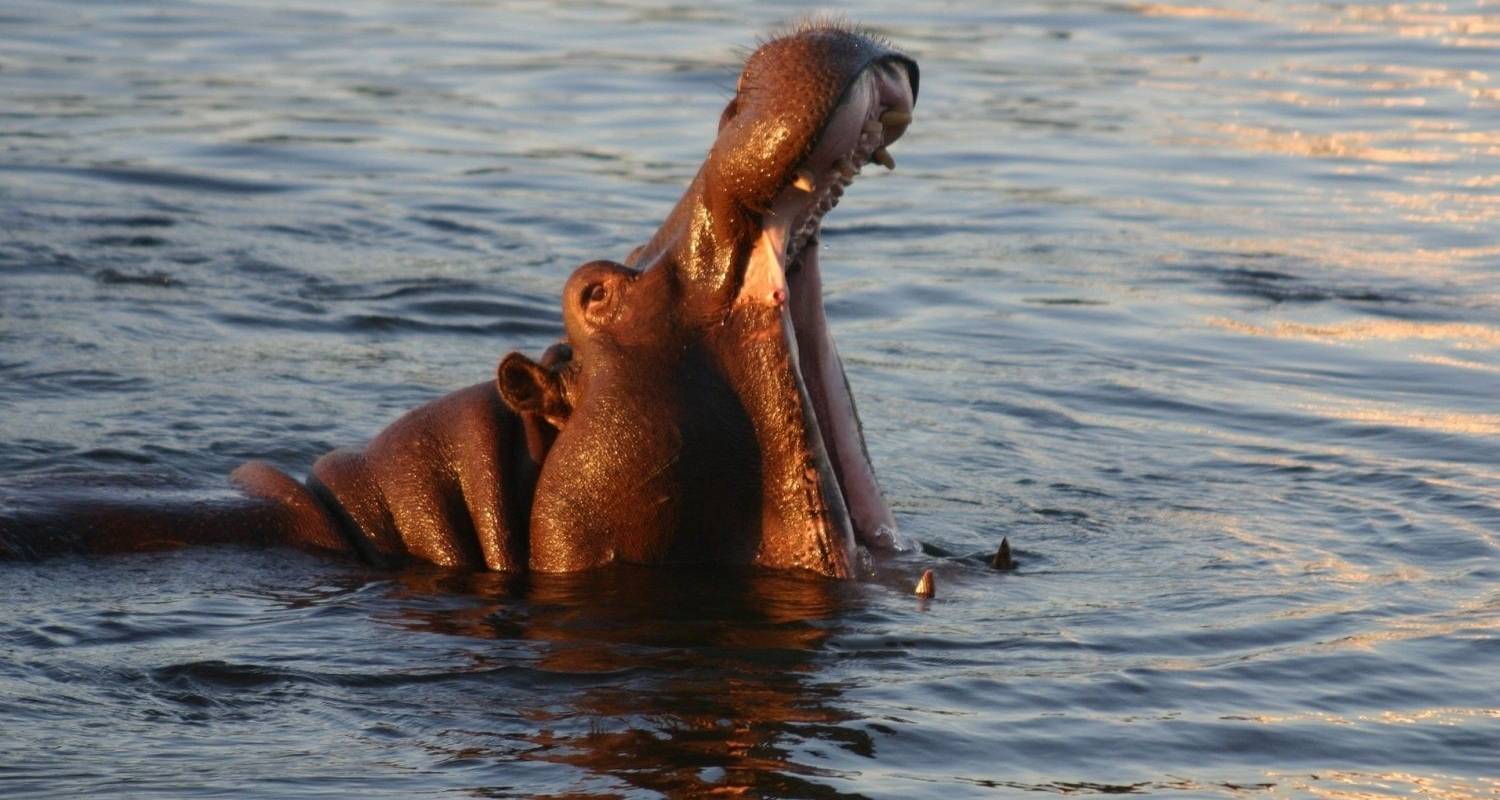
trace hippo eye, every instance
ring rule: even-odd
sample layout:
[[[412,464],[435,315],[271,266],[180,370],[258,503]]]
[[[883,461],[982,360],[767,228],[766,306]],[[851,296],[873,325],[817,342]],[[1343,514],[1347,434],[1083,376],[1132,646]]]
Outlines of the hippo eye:
[[[729,101],[722,112],[718,126],[721,131],[737,114],[739,98],[737,97]]]

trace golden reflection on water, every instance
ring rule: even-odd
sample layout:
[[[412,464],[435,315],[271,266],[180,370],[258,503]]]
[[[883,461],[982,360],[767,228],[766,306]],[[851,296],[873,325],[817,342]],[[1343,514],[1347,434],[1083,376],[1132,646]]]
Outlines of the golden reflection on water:
[[[1419,354],[1412,357],[1416,361],[1436,365],[1471,370],[1494,372],[1500,372],[1500,366],[1443,356]]]
[[[1457,435],[1485,436],[1500,435],[1500,414],[1488,414],[1447,411],[1368,407],[1331,408],[1327,406],[1309,405],[1304,407],[1330,417],[1356,423],[1424,429]]]
[[[1472,719],[1500,719],[1500,708],[1437,707],[1432,708],[1349,715],[1318,711],[1269,714],[1261,714],[1236,718],[1268,725],[1311,723],[1339,725],[1343,726],[1361,724],[1394,725],[1423,724],[1456,725]]]
[[[1206,321],[1209,326],[1228,331],[1261,337],[1346,342],[1418,340],[1448,342],[1465,349],[1487,349],[1500,347],[1500,329],[1479,323],[1434,322],[1382,319],[1362,319],[1330,324],[1315,324],[1281,321],[1260,325],[1215,316]]]
[[[1292,130],[1278,130],[1267,127],[1232,123],[1215,126],[1217,137],[1201,139],[1186,138],[1185,143],[1211,146],[1223,143],[1253,151],[1306,157],[1359,160],[1380,163],[1409,164],[1426,164],[1455,161],[1460,154],[1412,147],[1389,146],[1383,143],[1406,135],[1402,133],[1345,132],[1324,134]]]
[[[1145,16],[1164,17],[1231,19],[1247,20],[1256,18],[1255,15],[1245,10],[1231,9],[1214,7],[1182,6],[1166,4],[1142,4],[1135,7],[1135,11]]]
[[[1395,4],[1365,6],[1350,4],[1341,8],[1340,16],[1330,21],[1307,24],[1303,29],[1316,32],[1331,31],[1348,34],[1375,34],[1434,40],[1450,47],[1477,48],[1493,48],[1500,44],[1500,22],[1493,16],[1480,13],[1454,13],[1447,3],[1399,3]]]
[[[1385,772],[1322,771],[1316,774],[1268,772],[1266,777],[1278,784],[1267,793],[1271,797],[1310,796],[1330,798],[1334,800],[1369,800],[1396,797],[1427,797],[1448,800],[1476,800],[1480,798],[1494,798],[1500,790],[1500,780],[1458,778],[1442,775],[1422,775],[1405,772]]]
[[[1136,5],[1132,9],[1142,16],[1251,21],[1282,24],[1300,32],[1352,36],[1391,36],[1434,41],[1444,46],[1458,48],[1500,48],[1500,16],[1485,12],[1482,1],[1479,5],[1456,3],[1401,3],[1365,5],[1351,4],[1331,7],[1325,4],[1309,3],[1292,5],[1249,4],[1231,3],[1226,6],[1184,5],[1153,3]],[[1463,5],[1475,6],[1472,11],[1458,10]]]
[[[1246,191],[1246,201],[1205,210],[1184,208],[1175,217],[1187,221],[1215,215],[1229,229],[1245,231],[1244,247],[1217,248],[1290,254],[1332,269],[1374,269],[1389,274],[1452,275],[1468,283],[1482,279],[1477,262],[1497,256],[1492,236],[1500,217],[1500,127],[1493,122],[1500,100],[1496,65],[1458,48],[1500,48],[1500,13],[1487,3],[1271,4],[1227,0],[1221,3],[1142,3],[1131,9],[1204,43],[1201,58],[1150,58],[1138,86],[1159,96],[1161,111],[1153,139],[1164,148],[1205,154],[1204,172],[1225,171]],[[1298,39],[1301,47],[1271,58],[1234,44],[1235,39],[1279,36]],[[1191,239],[1197,234],[1171,230],[1168,237]],[[1399,45],[1400,39],[1421,40],[1420,47]]]
[[[1492,223],[1500,219],[1500,195],[1459,192],[1434,192],[1417,194],[1389,192],[1375,192],[1372,197],[1385,202],[1391,207],[1405,210],[1403,216],[1406,220],[1419,223],[1464,224]]]
[[[1379,319],[1362,319],[1330,324],[1311,324],[1288,321],[1277,321],[1262,325],[1219,317],[1207,319],[1207,325],[1223,330],[1266,338],[1318,341],[1348,345],[1371,342],[1425,341],[1446,343],[1458,349],[1485,351],[1500,348],[1500,330],[1483,324]],[[1323,395],[1295,405],[1320,417],[1364,424],[1429,430],[1461,436],[1500,436],[1500,413],[1421,408],[1353,399],[1334,395]],[[1410,358],[1421,362],[1470,370],[1500,371],[1500,366],[1430,354],[1412,354]]]
[[[1447,89],[1469,96],[1477,89],[1490,81],[1488,73],[1470,69],[1460,70],[1397,64],[1363,64],[1349,65],[1307,64],[1288,62],[1273,68],[1254,68],[1248,74],[1256,82],[1287,81],[1298,85],[1320,89],[1380,92],[1400,92],[1421,89]],[[1414,124],[1452,125],[1434,120],[1413,120]],[[1331,105],[1341,105],[1341,98],[1336,95],[1324,97]]]
[[[1173,232],[1163,237],[1184,249],[1238,255],[1288,254],[1317,263],[1320,269],[1336,274],[1343,272],[1363,272],[1392,277],[1418,277],[1445,281],[1454,286],[1463,286],[1467,297],[1488,302],[1500,297],[1493,278],[1483,274],[1480,262],[1500,256],[1500,244],[1434,248],[1416,246],[1406,237],[1373,229],[1336,237],[1285,231],[1275,238],[1219,236]],[[1254,220],[1254,211],[1247,215]]]
[[[1271,569],[1280,575],[1316,577],[1334,584],[1397,584],[1422,578],[1426,574],[1416,567],[1396,566],[1386,571],[1378,572],[1362,568],[1332,553],[1324,551],[1313,554],[1308,558],[1302,558],[1272,565]],[[1273,618],[1292,618],[1309,617],[1330,613],[1346,612],[1354,609],[1340,606],[1328,607],[1315,604],[1308,605],[1273,615]]]

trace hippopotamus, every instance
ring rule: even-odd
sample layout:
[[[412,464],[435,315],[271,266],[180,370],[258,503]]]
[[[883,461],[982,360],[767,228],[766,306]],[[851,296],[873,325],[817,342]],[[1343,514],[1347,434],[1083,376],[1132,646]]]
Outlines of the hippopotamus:
[[[303,482],[264,462],[250,462],[231,473],[232,491],[194,497],[137,489],[90,495],[55,493],[16,502],[0,523],[0,553],[26,557],[71,550],[119,551],[208,542],[276,543],[353,555],[380,566],[419,561],[464,570],[574,572],[614,564],[708,563],[802,570],[838,579],[854,576],[866,548],[900,548],[903,542],[875,476],[850,388],[824,312],[818,249],[821,220],[864,166],[895,167],[887,147],[908,129],[918,90],[918,64],[890,44],[848,26],[819,23],[772,38],[749,55],[704,162],[655,235],[621,261],[593,261],[574,270],[561,294],[565,338],[536,360],[515,352],[501,359],[495,378],[443,396],[398,418],[361,450],[338,449],[318,459]]]

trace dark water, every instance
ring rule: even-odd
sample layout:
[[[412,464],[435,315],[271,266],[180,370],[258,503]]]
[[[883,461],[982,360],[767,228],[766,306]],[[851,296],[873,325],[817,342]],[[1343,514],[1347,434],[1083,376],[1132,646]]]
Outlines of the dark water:
[[[1500,784],[1500,10],[1493,3],[1327,4],[1228,1],[1210,5],[877,3],[849,11],[908,47],[924,67],[917,123],[896,149],[897,172],[862,178],[827,221],[824,262],[832,313],[878,470],[907,532],[960,554],[984,551],[1008,534],[1023,564],[1011,575],[922,556],[887,564],[878,580],[840,586],[788,577],[615,573],[576,579],[378,573],[286,552],[220,550],[0,567],[0,795],[7,797],[700,796],[956,798],[1037,792],[1352,797],[1496,797]],[[648,235],[698,164],[744,48],[795,5],[392,3],[9,2],[0,14],[0,482],[44,481],[79,472],[141,475],[212,488],[242,459],[264,457],[299,473],[330,447],[361,442],[405,408],[486,377],[508,349],[539,350],[558,335],[556,292],[577,262],[622,255]],[[937,563],[940,596],[927,604],[908,594],[916,573]]]

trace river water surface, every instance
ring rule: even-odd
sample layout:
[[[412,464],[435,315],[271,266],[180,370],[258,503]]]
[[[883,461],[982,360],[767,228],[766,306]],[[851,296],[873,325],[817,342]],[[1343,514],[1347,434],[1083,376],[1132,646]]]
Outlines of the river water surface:
[[[887,562],[871,581],[837,585],[790,576],[615,572],[575,579],[383,573],[291,552],[225,549],[0,565],[0,796],[19,797],[954,797],[1135,792],[1175,796],[1496,797],[1500,779],[1500,6],[1484,1],[1409,4],[1222,1],[1205,5],[956,1],[939,5],[876,1],[847,11],[907,48],[922,64],[921,98],[894,173],[868,169],[826,221],[823,259],[830,309],[878,471],[906,532],[957,555],[984,553],[1008,535],[1021,563],[1013,574],[929,554]],[[792,4],[389,2],[7,2],[0,9],[0,487],[125,475],[210,489],[242,460],[264,457],[299,475],[327,449],[362,442],[406,408],[488,376],[508,349],[537,352],[558,336],[558,289],[578,262],[623,255],[649,235],[698,165],[747,46],[798,9]],[[932,565],[939,597],[920,602],[910,585]]]

